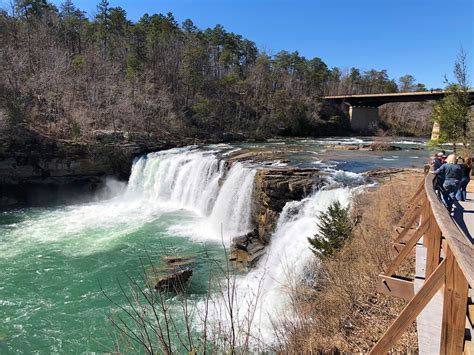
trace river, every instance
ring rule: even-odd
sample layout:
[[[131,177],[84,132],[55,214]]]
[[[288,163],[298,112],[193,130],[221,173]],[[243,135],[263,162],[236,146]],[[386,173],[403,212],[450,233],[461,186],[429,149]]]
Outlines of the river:
[[[243,308],[251,292],[261,292],[261,302],[256,307],[258,314],[254,325],[265,340],[272,341],[270,315],[286,310],[289,299],[281,287],[288,275],[288,271],[301,276],[311,255],[306,238],[316,233],[318,212],[325,210],[331,202],[338,200],[344,205],[349,204],[354,189],[368,182],[358,174],[373,168],[402,167],[422,167],[429,155],[420,141],[401,139],[394,143],[404,149],[390,152],[328,151],[325,146],[332,144],[357,144],[373,141],[367,138],[329,138],[317,140],[277,140],[261,144],[253,143],[225,144],[183,148],[149,154],[135,161],[128,184],[110,181],[109,186],[114,196],[106,200],[97,197],[93,202],[44,208],[24,208],[0,212],[0,353],[65,353],[104,352],[113,350],[113,328],[107,316],[117,310],[104,296],[104,292],[119,304],[127,305],[118,285],[127,285],[129,277],[139,280],[143,273],[142,260],[159,263],[163,255],[192,256],[194,272],[187,291],[198,303],[207,290],[207,274],[218,263],[225,265],[225,248],[229,246],[232,238],[251,230],[253,178],[258,165],[280,166],[288,164],[304,167],[320,167],[332,175],[333,187],[312,194],[304,200],[288,203],[281,214],[266,257],[249,273],[238,273],[236,280]],[[287,160],[252,163],[235,163],[226,174],[223,160],[227,155],[240,149],[251,150],[259,149],[287,151]],[[221,315],[210,314],[217,319]]]

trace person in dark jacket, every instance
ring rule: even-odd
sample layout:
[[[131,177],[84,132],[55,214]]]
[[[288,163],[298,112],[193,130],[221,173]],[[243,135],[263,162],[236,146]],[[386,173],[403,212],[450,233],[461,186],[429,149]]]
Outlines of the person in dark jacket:
[[[467,197],[467,185],[469,184],[472,167],[472,162],[471,158],[467,157],[459,159],[458,160],[458,164],[461,166],[462,176],[457,194],[456,195],[456,199],[460,201],[466,201]]]
[[[435,171],[441,167],[444,163],[444,161],[443,157],[445,157],[445,154],[442,152],[440,152],[436,154],[432,162],[432,166],[434,171]]]
[[[447,157],[446,164],[443,164],[440,168],[433,172],[433,173],[437,175],[444,174],[443,191],[444,202],[449,212],[452,212],[453,203],[457,202],[456,198],[456,194],[459,187],[462,176],[462,171],[461,166],[457,164],[456,155],[452,154]],[[456,207],[460,207],[458,204]]]
[[[445,178],[444,173],[438,173],[433,181],[433,186],[440,199],[445,203],[444,198],[445,195],[443,187],[444,179]],[[437,153],[434,158],[432,162],[432,165],[433,171],[437,171],[444,163],[445,165],[446,157],[444,151],[440,151],[442,152]]]

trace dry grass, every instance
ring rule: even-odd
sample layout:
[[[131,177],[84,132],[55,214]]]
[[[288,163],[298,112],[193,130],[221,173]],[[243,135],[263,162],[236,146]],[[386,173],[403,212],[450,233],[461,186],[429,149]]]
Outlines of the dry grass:
[[[405,305],[405,301],[386,296],[376,292],[376,277],[389,263],[392,249],[391,238],[394,227],[403,214],[407,202],[422,179],[422,173],[411,171],[405,171],[386,178],[378,188],[364,192],[356,197],[353,206],[353,215],[357,222],[352,239],[333,257],[315,265],[314,269],[317,274],[317,288],[300,287],[292,293],[297,316],[291,319],[283,319],[280,329],[287,345],[286,352],[297,353],[340,352],[367,352],[381,336]],[[397,344],[396,351],[405,352],[417,352],[416,330],[413,325]],[[413,259],[401,267],[403,273],[409,273],[413,268]]]

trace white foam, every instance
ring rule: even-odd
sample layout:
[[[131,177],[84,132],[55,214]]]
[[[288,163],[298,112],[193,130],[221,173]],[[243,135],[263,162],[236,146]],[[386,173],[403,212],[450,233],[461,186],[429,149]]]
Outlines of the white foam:
[[[251,200],[255,171],[236,162],[228,172],[223,163],[210,151],[199,151],[191,147],[183,149],[174,149],[157,153],[151,153],[134,162],[130,178],[125,192],[118,196],[109,200],[69,206],[52,210],[43,210],[41,214],[17,224],[7,236],[3,236],[0,245],[0,255],[7,257],[15,256],[38,243],[60,243],[62,252],[75,255],[96,253],[113,246],[115,242],[139,229],[146,223],[155,220],[165,213],[181,210],[186,210],[195,214],[196,218],[186,218],[176,229],[179,235],[186,236],[202,241],[209,240],[220,241],[223,236],[230,244],[230,238],[247,233],[251,228]],[[122,186],[115,184],[114,192],[120,191]]]
[[[304,200],[290,202],[286,204],[280,216],[265,258],[259,261],[257,267],[244,276],[238,277],[235,286],[234,310],[238,310],[238,315],[234,315],[235,327],[242,329],[249,322],[249,317],[253,318],[252,335],[267,343],[275,342],[272,322],[292,311],[290,305],[290,295],[288,291],[288,285],[293,282],[295,278],[301,278],[305,268],[311,260],[315,257],[309,248],[308,237],[312,237],[318,230],[317,222],[319,214],[327,209],[332,202],[339,201],[344,207],[349,204],[351,197],[351,192],[347,187],[329,190],[320,190]],[[222,326],[229,326],[231,321],[227,311],[229,302],[224,296],[213,300],[214,307],[211,311],[212,320]]]

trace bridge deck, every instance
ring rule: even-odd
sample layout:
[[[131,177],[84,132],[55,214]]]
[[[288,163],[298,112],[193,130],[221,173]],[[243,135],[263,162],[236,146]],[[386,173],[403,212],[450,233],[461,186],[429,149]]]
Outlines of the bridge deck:
[[[443,305],[443,291],[441,288],[417,318],[417,326],[419,353],[432,355],[439,354],[441,337],[441,332]],[[458,227],[473,244],[474,228],[474,179],[470,185],[471,188],[468,194],[468,200],[460,203],[463,209],[455,214],[454,219]],[[415,274],[416,276],[414,286],[417,293],[424,283],[426,259],[426,249],[423,245],[422,240],[416,245],[416,267]]]
[[[441,90],[435,91],[412,92],[390,93],[368,94],[341,95],[333,96],[324,96],[320,99],[332,101],[338,103],[347,103],[353,106],[362,106],[377,107],[386,103],[401,102],[418,102],[432,100],[437,100],[444,97],[447,93],[447,91]],[[474,90],[469,88],[468,93],[471,103],[471,105],[474,104]]]

